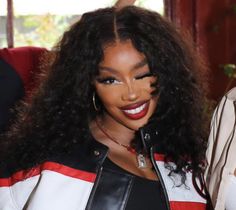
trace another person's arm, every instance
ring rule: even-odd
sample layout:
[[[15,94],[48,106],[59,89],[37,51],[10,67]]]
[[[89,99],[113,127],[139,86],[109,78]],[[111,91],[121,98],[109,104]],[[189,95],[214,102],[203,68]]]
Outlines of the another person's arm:
[[[236,157],[235,153],[236,149],[236,134],[235,136],[236,128],[236,88],[234,88],[226,94],[222,99],[216,108],[212,118],[211,129],[208,144],[208,148],[206,154],[208,165],[206,169],[205,176],[209,192],[211,196],[213,204],[216,210],[225,209],[226,195],[230,179],[230,175],[235,174],[236,162]]]

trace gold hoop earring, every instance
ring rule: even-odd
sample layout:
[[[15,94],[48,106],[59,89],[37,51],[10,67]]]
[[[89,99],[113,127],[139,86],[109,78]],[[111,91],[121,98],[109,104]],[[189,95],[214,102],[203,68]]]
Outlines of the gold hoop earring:
[[[93,92],[93,97],[92,98],[94,109],[97,111],[99,111],[99,109],[96,104],[96,100],[95,96],[96,98],[95,94],[97,93]]]

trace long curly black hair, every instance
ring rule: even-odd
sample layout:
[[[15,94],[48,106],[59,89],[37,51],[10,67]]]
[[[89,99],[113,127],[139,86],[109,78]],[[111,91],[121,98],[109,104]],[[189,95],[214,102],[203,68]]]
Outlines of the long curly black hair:
[[[69,152],[74,145],[86,141],[86,136],[90,135],[89,123],[96,115],[92,102],[92,96],[94,89],[92,82],[98,73],[98,65],[103,58],[103,50],[106,45],[114,43],[118,39],[122,41],[131,40],[137,50],[145,54],[150,70],[158,79],[156,86],[159,96],[157,108],[151,120],[156,122],[159,135],[157,139],[159,145],[164,149],[167,159],[175,162],[177,166],[173,171],[182,175],[187,168],[200,173],[206,145],[205,140],[205,127],[203,109],[203,99],[202,85],[199,81],[199,72],[204,72],[204,67],[192,49],[172,24],[155,12],[133,6],[129,6],[118,10],[114,7],[101,9],[84,14],[81,19],[69,28],[54,49],[55,57],[53,62],[43,79],[42,84],[33,96],[31,102],[24,105],[17,121],[2,139],[1,158],[11,157],[14,161],[18,161],[19,167],[24,168],[40,163],[52,154]]]

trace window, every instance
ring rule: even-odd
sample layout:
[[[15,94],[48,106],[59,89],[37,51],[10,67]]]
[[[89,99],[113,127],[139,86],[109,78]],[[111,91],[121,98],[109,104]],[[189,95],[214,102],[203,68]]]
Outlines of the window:
[[[13,28],[14,46],[36,46],[45,47],[49,49],[53,46],[60,37],[67,27],[75,21],[78,20],[83,13],[89,11],[102,7],[111,6],[117,1],[113,0],[101,0],[97,1],[91,0],[42,0],[38,1],[26,0],[10,0],[14,2],[13,3],[14,12],[13,23]],[[7,19],[7,0],[0,0],[0,48],[8,47],[6,31]],[[137,0],[135,5],[140,6],[157,11],[162,14],[164,10],[163,0]]]

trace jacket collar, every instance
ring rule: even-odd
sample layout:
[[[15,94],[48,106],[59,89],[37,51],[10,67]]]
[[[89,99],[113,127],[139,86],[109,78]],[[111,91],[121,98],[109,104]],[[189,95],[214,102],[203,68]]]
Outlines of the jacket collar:
[[[143,127],[142,126],[139,130],[139,133],[143,147],[145,152],[149,152],[151,147],[153,147],[155,145],[157,137],[158,137],[158,133],[156,123],[154,122],[150,123],[149,123]]]

